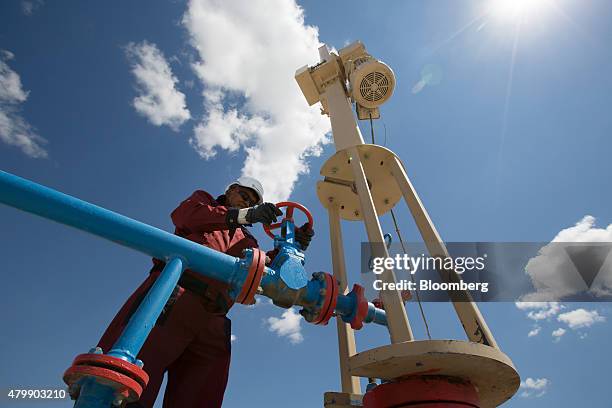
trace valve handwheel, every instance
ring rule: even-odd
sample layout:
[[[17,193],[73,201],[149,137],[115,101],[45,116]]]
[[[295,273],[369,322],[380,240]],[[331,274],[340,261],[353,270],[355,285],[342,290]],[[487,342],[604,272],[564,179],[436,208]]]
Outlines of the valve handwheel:
[[[314,223],[312,215],[307,208],[300,204],[295,202],[287,201],[285,202],[280,202],[276,204],[276,207],[280,209],[280,208],[287,207],[284,217],[281,222],[276,223],[272,224],[263,224],[264,230],[268,236],[274,239],[274,234],[270,231],[275,229],[280,228],[282,224],[285,220],[289,220],[293,222],[293,215],[294,209],[298,209],[306,215],[309,224],[311,229],[314,227]]]

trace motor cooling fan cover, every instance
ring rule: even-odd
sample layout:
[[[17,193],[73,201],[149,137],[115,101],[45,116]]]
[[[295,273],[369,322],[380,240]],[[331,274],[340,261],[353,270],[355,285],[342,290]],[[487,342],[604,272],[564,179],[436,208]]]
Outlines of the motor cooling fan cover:
[[[355,67],[350,76],[350,80],[352,92],[352,98],[361,106],[371,109],[378,107],[388,100],[392,95],[395,85],[395,77],[391,68],[384,63],[374,59],[369,59],[363,62],[355,64]]]

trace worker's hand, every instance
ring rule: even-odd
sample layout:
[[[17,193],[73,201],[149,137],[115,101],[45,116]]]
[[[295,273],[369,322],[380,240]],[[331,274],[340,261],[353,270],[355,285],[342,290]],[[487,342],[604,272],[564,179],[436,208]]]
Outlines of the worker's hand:
[[[310,243],[315,233],[311,227],[309,223],[306,223],[300,227],[295,229],[295,239],[301,246],[303,250],[306,250]]]
[[[247,213],[245,219],[249,224],[256,223],[271,224],[276,222],[278,216],[283,214],[281,210],[277,208],[275,204],[267,202],[248,208]]]

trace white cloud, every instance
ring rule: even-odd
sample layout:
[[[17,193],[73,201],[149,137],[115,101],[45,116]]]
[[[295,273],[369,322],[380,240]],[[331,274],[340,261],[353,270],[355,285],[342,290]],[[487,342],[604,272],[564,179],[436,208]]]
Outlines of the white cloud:
[[[595,227],[595,218],[587,215],[572,227],[564,229],[557,234],[551,242],[540,250],[537,256],[531,259],[525,269],[537,290],[536,292],[523,297],[520,302],[515,303],[517,308],[527,312],[526,317],[537,322],[549,320],[555,316],[557,321],[565,323],[573,330],[590,327],[596,323],[603,322],[607,319],[595,310],[588,311],[582,308],[567,312],[561,313],[567,307],[559,302],[543,301],[537,299],[557,299],[588,289],[584,281],[569,258],[564,246],[558,243],[607,243],[612,242],[612,223],[605,229]],[[595,295],[609,295],[612,287],[612,275],[601,271],[611,271],[612,256],[608,256],[590,288],[590,292]],[[553,340],[558,341],[567,332],[562,327],[552,331]],[[539,334],[539,324],[527,334],[529,338]],[[585,333],[579,333],[581,339],[587,338]]]
[[[6,61],[14,59],[14,54],[11,52],[7,50],[0,50],[0,59]]]
[[[34,0],[28,1],[24,0],[22,1],[21,2],[22,11],[25,15],[29,16],[32,15],[34,11],[35,11],[39,8],[44,4],[44,0]]]
[[[249,308],[254,308],[258,306],[265,305],[264,301],[262,298],[262,296],[256,295],[254,298],[254,303],[246,306]]]
[[[601,315],[595,310],[588,311],[582,308],[564,313],[559,313],[567,307],[559,302],[515,302],[516,307],[523,311],[527,311],[526,317],[537,322],[548,320],[556,316],[557,321],[567,324],[570,329],[575,329],[590,328],[593,324],[606,321],[606,317]],[[557,342],[567,331],[562,328],[558,328],[551,333]],[[541,330],[541,326],[537,323],[532,330],[528,332],[528,337],[533,337],[538,335]],[[586,334],[582,333],[579,338],[583,339],[586,338]]]
[[[131,70],[136,79],[139,95],[133,100],[133,105],[137,112],[143,115],[153,124],[157,126],[167,125],[175,131],[192,116],[186,106],[185,95],[176,89],[177,79],[173,74],[170,66],[162,53],[155,44],[144,41],[140,43],[129,43],[126,47],[126,52],[131,66]]]
[[[237,336],[233,334],[231,334],[230,339],[230,340],[232,343],[236,341],[237,340]]]
[[[596,323],[603,322],[606,320],[605,316],[599,315],[598,311],[594,310],[588,311],[582,308],[565,313],[561,314],[557,317],[557,321],[565,323],[572,329],[587,328],[591,326]]]
[[[292,344],[297,344],[303,342],[303,337],[301,333],[301,324],[302,318],[293,308],[289,308],[282,314],[281,318],[273,317],[266,318],[266,321],[269,326],[269,331],[274,332],[280,337],[287,337]]]
[[[595,227],[595,223],[596,219],[590,215],[586,215],[583,219],[578,222],[572,227],[567,228],[559,232],[555,237],[552,242],[585,242],[589,243],[602,242],[608,242],[612,241],[612,223],[605,229]]]
[[[528,310],[527,317],[532,320],[538,321],[548,319],[556,315],[561,310],[566,307],[558,302],[514,302],[517,308],[524,311]]]
[[[523,391],[520,395],[523,397],[529,397],[531,396],[540,397],[545,394],[550,384],[549,380],[545,378],[541,378],[535,379],[528,377],[525,381],[521,381],[520,387]]]
[[[566,330],[563,328],[559,328],[555,330],[551,333],[551,334],[556,342],[558,342],[562,336],[566,333]]]
[[[519,310],[526,311],[526,317],[539,323],[545,320],[549,320],[558,314],[561,310],[565,309],[565,306],[558,302],[515,302],[515,305]],[[541,326],[537,323],[533,329],[528,332],[527,336],[532,337],[537,336],[541,330]]]
[[[525,270],[537,291],[526,295],[520,299],[526,301],[551,300],[559,300],[564,297],[587,291],[597,296],[607,296],[612,294],[612,273],[608,272],[612,270],[612,256],[608,257],[601,269],[607,273],[600,272],[589,289],[565,250],[567,246],[561,243],[607,243],[612,242],[612,223],[605,228],[596,228],[594,217],[587,215],[573,226],[560,231],[549,244],[541,248],[537,256],[529,260]]]
[[[5,61],[9,61],[14,58],[14,54],[6,50],[2,50],[2,60],[0,60],[0,101],[4,103],[20,103],[25,102],[29,93],[23,90],[19,75],[8,66]]]
[[[529,330],[528,337],[532,337],[536,336],[540,333],[541,329],[540,325],[535,327],[530,332]]]
[[[0,52],[0,140],[9,145],[18,147],[27,155],[34,158],[46,158],[48,154],[42,146],[48,142],[45,139],[38,135],[31,125],[20,115],[21,104],[27,100],[29,92],[25,91],[22,86],[20,76],[8,66],[7,62],[14,58],[13,53],[2,49]]]
[[[192,66],[204,86],[204,115],[201,122],[195,128],[191,143],[203,158],[211,159],[220,148],[232,153],[243,149],[247,156],[241,173],[260,179],[266,190],[266,201],[284,200],[289,196],[299,175],[308,172],[306,157],[320,155],[322,144],[329,142],[326,134],[330,129],[329,120],[320,115],[319,108],[308,106],[294,79],[296,69],[306,64],[314,64],[319,60],[318,53],[319,44],[317,27],[305,26],[303,11],[293,0],[276,1],[273,5],[263,0],[244,2],[224,2],[212,0],[191,0],[182,21],[189,33],[192,45],[198,53],[200,59]]]

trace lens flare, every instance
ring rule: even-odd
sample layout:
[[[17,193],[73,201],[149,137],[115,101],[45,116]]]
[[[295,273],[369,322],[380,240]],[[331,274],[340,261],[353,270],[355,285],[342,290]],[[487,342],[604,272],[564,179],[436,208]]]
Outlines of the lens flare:
[[[491,0],[491,14],[497,18],[508,21],[516,21],[525,17],[531,16],[539,11],[549,1],[545,0]]]

